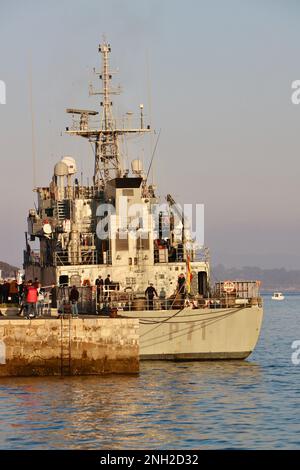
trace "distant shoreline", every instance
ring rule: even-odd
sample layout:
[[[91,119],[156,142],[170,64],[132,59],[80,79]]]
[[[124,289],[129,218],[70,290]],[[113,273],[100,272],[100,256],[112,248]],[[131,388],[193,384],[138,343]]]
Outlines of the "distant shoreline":
[[[235,280],[257,280],[261,282],[260,290],[267,293],[276,291],[296,293],[300,292],[300,270],[286,270],[285,268],[265,269],[253,266],[247,266],[240,268],[226,268],[222,264],[212,267],[212,278],[218,280],[228,280],[226,279]]]
[[[290,289],[288,290],[284,289],[276,290],[277,289],[271,290],[272,289],[268,290],[261,290],[261,295],[273,295],[274,292],[281,292],[287,295],[300,295],[300,290],[294,290]]]

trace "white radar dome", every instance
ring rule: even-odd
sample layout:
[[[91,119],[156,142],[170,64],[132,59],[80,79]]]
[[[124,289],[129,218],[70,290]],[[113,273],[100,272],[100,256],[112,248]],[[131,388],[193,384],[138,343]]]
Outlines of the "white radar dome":
[[[70,156],[66,156],[62,158],[62,162],[66,164],[68,168],[68,174],[71,175],[75,174],[77,171],[76,162],[74,158]]]
[[[68,166],[62,161],[61,161],[57,163],[54,168],[54,175],[57,176],[67,176],[69,174],[68,171]]]

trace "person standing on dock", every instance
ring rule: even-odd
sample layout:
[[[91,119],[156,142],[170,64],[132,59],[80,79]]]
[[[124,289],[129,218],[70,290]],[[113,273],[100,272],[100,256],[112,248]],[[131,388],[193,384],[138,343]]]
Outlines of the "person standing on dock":
[[[24,315],[26,318],[27,308],[26,300],[27,294],[27,285],[25,282],[25,280],[23,280],[21,284],[19,286],[19,299],[20,309],[18,313],[18,316],[22,316],[22,312],[24,311],[23,317]]]
[[[79,292],[75,285],[73,285],[73,286],[70,293],[69,299],[71,303],[72,316],[74,317],[78,317],[78,308]]]
[[[32,280],[29,280],[26,291],[27,291],[26,299],[27,311],[26,318],[30,319],[31,318],[35,318],[36,316],[36,308],[38,297],[37,287],[36,287],[32,284]]]
[[[148,310],[153,310],[153,306],[154,304],[153,302],[154,296],[158,297],[157,291],[156,290],[153,285],[153,283],[150,283],[150,286],[148,286],[145,292],[146,298],[147,298]]]
[[[10,282],[9,293],[10,298],[11,296],[11,302],[14,304],[18,304],[19,302],[19,294],[17,281],[18,280],[14,279]]]
[[[6,280],[3,285],[2,289],[3,303],[6,304],[8,303],[9,292],[10,286],[9,282]]]
[[[44,296],[44,291],[42,287],[40,282],[37,289],[38,293],[37,310],[37,315],[38,317],[42,317],[43,316],[44,304],[45,297]]]
[[[56,309],[58,307],[57,302],[57,288],[55,284],[54,283],[51,287],[50,293],[51,303],[51,308],[55,308]]]
[[[24,300],[26,288],[25,280],[21,280],[23,281],[18,285],[19,301],[20,306],[21,305],[23,298]]]
[[[3,302],[3,284],[1,280],[0,285],[0,304],[4,303]]]

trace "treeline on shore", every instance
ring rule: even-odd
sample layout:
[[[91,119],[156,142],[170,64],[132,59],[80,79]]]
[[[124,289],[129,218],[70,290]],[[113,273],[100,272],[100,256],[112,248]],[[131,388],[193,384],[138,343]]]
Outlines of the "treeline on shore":
[[[0,269],[2,272],[2,277],[3,279],[8,278],[14,278],[19,268],[11,265],[5,262],[0,261]]]
[[[233,280],[257,280],[261,281],[261,290],[282,291],[286,290],[295,291],[300,291],[300,270],[287,270],[284,268],[268,269],[264,269],[257,267],[247,266],[240,268],[227,268],[220,264],[212,268],[212,277],[213,281],[223,281],[228,279]]]

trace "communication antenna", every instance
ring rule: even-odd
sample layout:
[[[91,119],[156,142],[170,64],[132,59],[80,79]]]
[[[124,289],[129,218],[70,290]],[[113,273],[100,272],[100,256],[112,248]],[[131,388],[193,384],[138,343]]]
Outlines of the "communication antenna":
[[[118,95],[121,91],[120,87],[114,88],[110,86],[113,72],[110,71],[109,62],[109,55],[111,51],[111,45],[105,41],[100,45],[98,50],[102,56],[102,68],[101,72],[95,72],[102,81],[102,91],[95,91],[90,84],[89,91],[89,95],[101,95],[103,101],[99,102],[103,109],[101,115],[100,126],[91,129],[89,121],[90,117],[98,114],[96,111],[84,110],[74,108],[66,109],[69,114],[80,114],[80,119],[79,126],[72,129],[66,128],[68,134],[81,136],[87,138],[94,146],[95,164],[93,182],[94,186],[99,189],[103,189],[108,181],[116,177],[121,177],[124,173],[121,162],[119,144],[119,138],[127,134],[138,134],[150,132],[150,126],[144,127],[143,112],[143,108],[140,108],[141,114],[141,128],[122,127],[118,127],[112,112],[112,106],[111,95]]]
[[[147,92],[149,116],[149,123],[152,128],[152,94],[151,87],[150,66],[149,51],[147,48],[146,53],[146,67],[147,87]],[[154,142],[154,137],[153,133],[151,133],[150,140],[150,156],[153,152]],[[152,183],[154,183],[154,167],[153,165],[152,172]]]
[[[152,155],[148,170],[146,177],[146,182],[148,179],[149,175],[153,161],[157,147],[159,140],[161,132],[161,130],[160,128],[158,135],[154,149]]]

